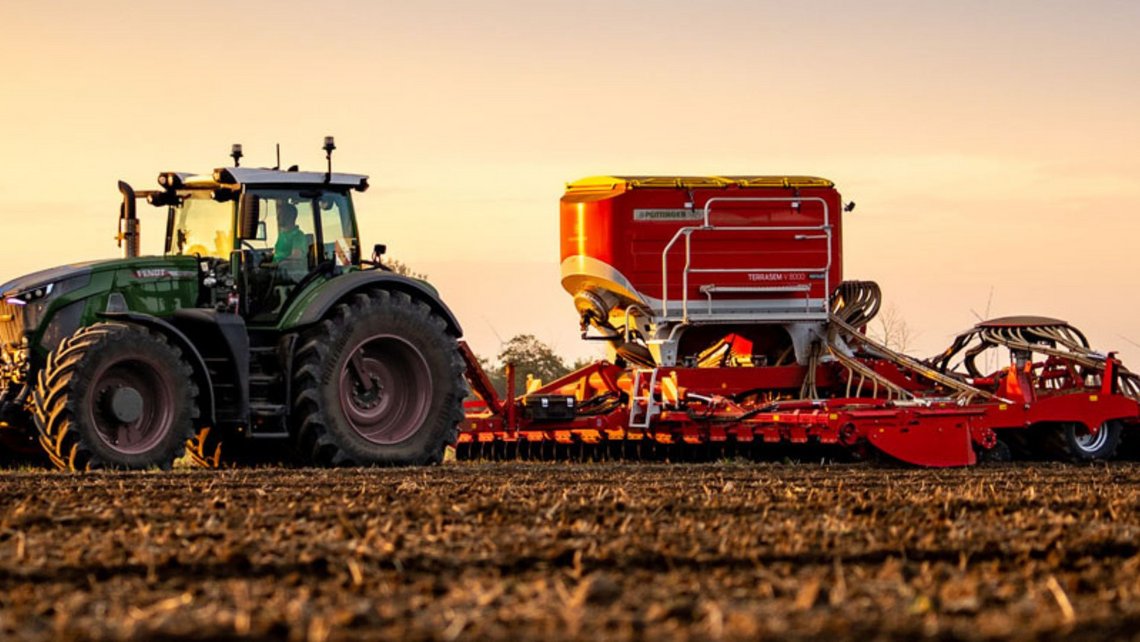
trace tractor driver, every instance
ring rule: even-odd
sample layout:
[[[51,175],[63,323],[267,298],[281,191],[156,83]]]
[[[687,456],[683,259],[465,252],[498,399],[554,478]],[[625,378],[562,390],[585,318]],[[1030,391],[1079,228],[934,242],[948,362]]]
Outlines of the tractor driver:
[[[308,241],[307,236],[296,224],[298,211],[296,206],[287,202],[281,201],[278,205],[276,211],[278,234],[273,253],[273,261],[277,263],[283,272],[291,276],[302,276],[307,272],[306,257],[308,250]]]

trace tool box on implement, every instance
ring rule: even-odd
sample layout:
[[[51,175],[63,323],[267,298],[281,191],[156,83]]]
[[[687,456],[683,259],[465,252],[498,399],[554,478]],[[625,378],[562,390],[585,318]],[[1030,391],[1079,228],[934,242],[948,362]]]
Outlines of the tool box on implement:
[[[572,182],[560,201],[562,286],[572,295],[584,338],[606,343],[609,358],[550,382],[533,384],[519,396],[510,366],[506,398],[501,398],[467,347],[468,379],[480,400],[468,403],[457,446],[458,457],[658,457],[783,456],[815,447],[862,456],[877,454],[920,466],[963,466],[984,458],[1035,457],[1090,461],[1113,457],[1122,438],[1140,423],[1140,382],[1113,354],[1094,351],[1079,331],[1060,320],[1043,317],[1011,317],[983,322],[957,337],[945,352],[929,360],[910,357],[867,335],[868,325],[878,313],[882,296],[875,282],[842,280],[842,217],[851,210],[828,179],[790,176],[674,177],[606,177]]]

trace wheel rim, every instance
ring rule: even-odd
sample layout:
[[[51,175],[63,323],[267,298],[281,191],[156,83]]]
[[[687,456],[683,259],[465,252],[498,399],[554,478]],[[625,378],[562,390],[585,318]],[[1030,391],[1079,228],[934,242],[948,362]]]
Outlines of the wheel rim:
[[[142,357],[137,357],[111,362],[94,375],[92,392],[87,404],[88,419],[100,440],[111,449],[124,455],[135,455],[147,452],[163,441],[172,428],[174,421],[175,384],[159,364]]]
[[[1100,450],[1107,443],[1109,430],[1107,425],[1102,425],[1095,435],[1081,426],[1075,428],[1074,441],[1078,449],[1086,453],[1094,453]]]
[[[377,444],[394,444],[406,440],[418,431],[428,413],[432,394],[432,379],[426,359],[417,348],[402,338],[390,335],[375,335],[359,342],[348,352],[341,369],[338,391],[341,408],[352,429],[364,439]]]

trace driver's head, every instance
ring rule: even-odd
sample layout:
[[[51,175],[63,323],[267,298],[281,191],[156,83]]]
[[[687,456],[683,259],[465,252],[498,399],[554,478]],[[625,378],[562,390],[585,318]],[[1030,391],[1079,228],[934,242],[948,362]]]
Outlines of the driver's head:
[[[285,202],[279,202],[276,212],[277,222],[279,228],[289,228],[295,226],[298,211],[295,205]]]

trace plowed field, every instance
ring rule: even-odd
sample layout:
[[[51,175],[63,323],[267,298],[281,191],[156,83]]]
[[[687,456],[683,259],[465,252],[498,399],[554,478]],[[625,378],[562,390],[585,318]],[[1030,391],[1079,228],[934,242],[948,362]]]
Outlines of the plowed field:
[[[251,637],[289,640],[416,639],[743,639],[747,638],[954,639],[1016,638],[1105,639],[1140,629],[1140,471],[1135,463],[1090,467],[1055,465],[1009,466],[946,471],[885,469],[859,465],[831,466],[752,464],[685,465],[480,463],[411,470],[256,470],[70,475],[35,472],[0,472],[0,639],[207,639]]]

